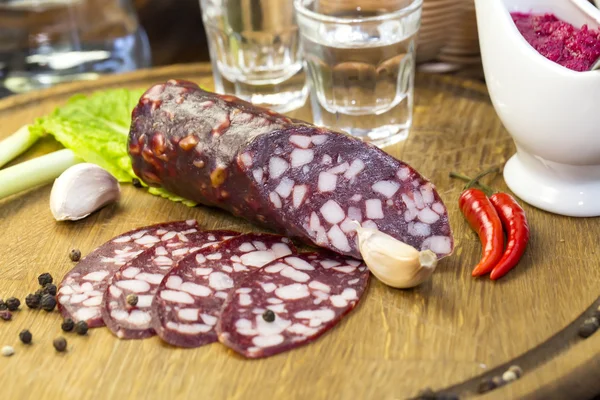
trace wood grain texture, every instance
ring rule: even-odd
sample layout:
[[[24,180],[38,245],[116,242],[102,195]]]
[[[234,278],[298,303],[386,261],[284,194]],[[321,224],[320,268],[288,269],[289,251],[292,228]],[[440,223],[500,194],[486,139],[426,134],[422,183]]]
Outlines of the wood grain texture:
[[[268,359],[248,361],[217,344],[191,350],[171,348],[156,338],[140,341],[119,341],[105,328],[91,330],[87,338],[68,334],[69,352],[56,355],[51,343],[60,333],[60,314],[32,311],[22,307],[11,322],[0,321],[0,345],[14,345],[16,355],[0,359],[0,399],[200,399],[399,399],[415,396],[422,388],[460,387],[461,394],[472,395],[476,377],[536,348],[574,321],[597,298],[600,270],[597,266],[600,229],[596,219],[576,219],[557,216],[526,206],[532,229],[531,244],[518,268],[498,282],[470,277],[470,271],[480,255],[480,244],[461,216],[456,203],[463,184],[447,178],[450,170],[473,173],[503,162],[514,152],[514,145],[495,114],[484,87],[476,83],[422,75],[417,79],[414,127],[407,142],[385,150],[411,164],[435,183],[449,210],[457,246],[455,254],[442,262],[431,281],[413,290],[391,290],[374,279],[360,306],[316,343]],[[49,185],[0,201],[0,297],[23,297],[37,288],[36,275],[48,271],[58,280],[73,266],[67,255],[72,248],[79,248],[84,255],[116,235],[141,225],[195,217],[203,227],[258,231],[254,226],[217,210],[202,207],[190,208],[149,195],[138,189],[124,185],[122,201],[76,223],[55,223],[48,208]],[[543,350],[548,356],[533,364],[520,380],[484,396],[488,398],[559,398],[566,393],[592,394],[600,365],[600,334],[583,341],[567,337]],[[111,87],[144,87],[171,78],[194,80],[206,88],[213,88],[208,65],[188,65],[139,72],[17,96],[0,101],[0,138],[65,102],[71,94]],[[20,160],[58,148],[49,138],[38,144]],[[27,327],[34,335],[33,346],[20,345],[17,334]],[[311,119],[308,108],[294,112],[293,117]],[[500,176],[488,183],[506,190]],[[587,391],[573,392],[573,385],[579,381]]]

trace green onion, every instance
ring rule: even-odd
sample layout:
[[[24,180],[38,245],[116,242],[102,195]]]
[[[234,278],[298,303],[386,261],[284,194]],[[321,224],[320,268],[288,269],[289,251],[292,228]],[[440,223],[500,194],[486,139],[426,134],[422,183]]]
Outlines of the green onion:
[[[29,129],[29,125],[25,125],[19,129],[14,133],[4,140],[0,141],[0,167],[1,167],[8,163],[31,147],[39,138],[39,135],[31,133]]]
[[[0,170],[0,199],[40,185],[50,183],[71,166],[83,162],[71,150],[63,149],[4,169]]]

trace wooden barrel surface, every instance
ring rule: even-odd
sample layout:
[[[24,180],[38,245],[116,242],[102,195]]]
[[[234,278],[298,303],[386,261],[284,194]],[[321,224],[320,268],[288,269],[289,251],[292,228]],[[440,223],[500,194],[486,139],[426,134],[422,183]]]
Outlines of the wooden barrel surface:
[[[451,78],[421,75],[417,78],[414,126],[407,141],[385,150],[412,165],[435,183],[448,208],[456,242],[455,255],[443,260],[432,280],[414,290],[394,290],[373,279],[359,307],[317,342],[265,360],[244,360],[218,343],[189,351],[166,346],[157,338],[140,341],[120,341],[104,328],[91,330],[86,338],[68,334],[69,352],[57,355],[51,341],[61,334],[59,313],[34,312],[22,306],[10,322],[0,321],[0,346],[12,345],[17,353],[0,361],[1,398],[11,399],[50,398],[75,399],[133,398],[232,399],[274,398],[287,399],[397,399],[413,397],[426,388],[466,397],[476,396],[480,380],[500,374],[514,363],[525,371],[520,379],[486,394],[481,398],[585,398],[600,392],[600,333],[583,340],[577,334],[580,323],[598,308],[600,273],[598,262],[600,227],[597,219],[575,219],[550,214],[525,205],[532,230],[532,240],[520,266],[498,282],[472,278],[470,272],[480,256],[481,246],[458,210],[457,200],[464,183],[448,178],[451,170],[472,174],[505,161],[514,153],[514,144],[498,119],[483,85]],[[48,205],[50,186],[41,187],[0,201],[0,298],[16,296],[22,299],[37,288],[36,276],[49,271],[59,280],[74,266],[67,256],[71,248],[79,248],[84,255],[111,238],[134,227],[171,220],[196,218],[203,227],[258,231],[256,227],[220,211],[203,207],[188,208],[123,184],[121,201],[77,223],[58,223],[53,220]],[[213,83],[209,64],[193,64],[141,71],[12,97],[0,101],[0,139],[63,104],[72,94],[116,87],[143,88],[171,78],[190,79],[211,90]],[[57,143],[45,138],[17,161],[61,148]],[[19,344],[18,332],[29,328],[35,337],[32,346]],[[311,119],[307,106],[291,114],[296,118]],[[486,182],[501,190],[507,190],[500,176]]]

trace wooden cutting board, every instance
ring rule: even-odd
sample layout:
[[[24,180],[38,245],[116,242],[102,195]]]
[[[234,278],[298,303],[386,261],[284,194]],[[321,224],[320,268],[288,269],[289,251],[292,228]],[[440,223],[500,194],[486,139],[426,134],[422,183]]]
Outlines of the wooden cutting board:
[[[268,359],[249,361],[217,344],[191,350],[168,347],[156,338],[140,341],[120,341],[104,328],[91,330],[85,338],[68,333],[69,351],[59,355],[53,350],[52,340],[61,334],[59,313],[34,312],[23,306],[10,322],[0,321],[0,345],[12,345],[17,352],[10,358],[0,358],[0,398],[7,399],[320,399],[401,399],[413,396],[426,387],[443,390],[465,397],[475,395],[481,378],[501,374],[509,365],[518,364],[525,370],[522,379],[482,396],[486,398],[584,398],[600,391],[600,333],[585,340],[577,338],[578,324],[598,306],[600,271],[598,264],[600,228],[597,219],[576,219],[557,216],[526,206],[532,230],[532,241],[518,268],[498,282],[470,277],[470,272],[480,255],[480,244],[458,211],[457,202],[463,183],[449,179],[448,173],[453,170],[472,174],[503,162],[514,152],[513,143],[497,118],[484,87],[475,83],[425,75],[417,77],[414,127],[407,142],[386,150],[417,168],[434,182],[448,207],[456,241],[456,253],[442,262],[431,281],[413,290],[393,290],[373,280],[359,307],[317,342]],[[85,255],[110,238],[133,228],[164,221],[195,218],[207,229],[220,228],[254,232],[256,227],[220,211],[203,207],[190,208],[151,195],[125,184],[121,201],[77,223],[56,223],[48,210],[49,185],[0,201],[0,297],[24,297],[37,289],[36,275],[50,271],[58,282],[73,266],[67,254],[75,247]],[[210,66],[203,64],[149,70],[17,96],[0,101],[0,138],[60,106],[74,93],[117,87],[139,88],[172,78],[188,79],[212,89]],[[59,148],[55,142],[45,139],[18,161]],[[18,332],[28,328],[34,335],[33,345],[25,346],[18,341]],[[307,108],[292,113],[294,117],[311,119]],[[506,191],[501,176],[488,183]]]

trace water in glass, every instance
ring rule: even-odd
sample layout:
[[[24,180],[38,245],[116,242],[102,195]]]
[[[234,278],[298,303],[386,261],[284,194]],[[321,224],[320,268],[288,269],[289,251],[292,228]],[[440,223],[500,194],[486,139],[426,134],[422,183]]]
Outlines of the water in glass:
[[[213,67],[216,92],[232,94],[258,105],[268,107],[280,112],[285,112],[303,106],[308,95],[303,67],[300,43],[293,5],[290,0],[201,0],[203,20],[207,34]]]
[[[307,68],[311,83],[311,100],[314,122],[319,125],[337,128],[380,146],[385,146],[407,138],[412,121],[414,75],[415,65],[415,39],[420,23],[420,1],[384,1],[384,3],[401,3],[415,9],[404,12],[396,10],[388,11],[377,8],[370,10],[366,6],[348,8],[348,1],[343,8],[329,7],[325,15],[318,7],[320,1],[308,0],[296,0],[296,6],[312,12],[298,14]]]
[[[61,82],[96,79],[100,74],[124,72],[150,66],[151,62],[150,50],[146,35],[139,25],[136,14],[129,0],[0,0],[0,85],[13,92],[23,92],[53,85]]]

